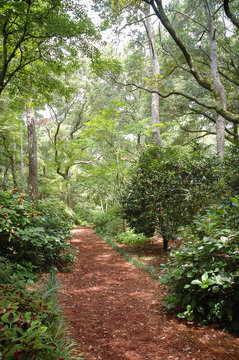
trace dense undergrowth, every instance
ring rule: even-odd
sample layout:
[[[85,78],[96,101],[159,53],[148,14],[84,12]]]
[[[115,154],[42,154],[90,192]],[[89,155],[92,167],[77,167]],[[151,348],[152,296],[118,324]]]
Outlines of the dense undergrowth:
[[[0,328],[0,353],[1,359],[11,360],[15,359],[20,360],[32,359],[33,360],[59,360],[82,359],[79,355],[75,355],[76,349],[74,342],[65,338],[65,329],[60,311],[58,309],[56,301],[56,293],[57,287],[55,274],[51,274],[50,279],[41,284],[40,289],[31,290],[21,289],[17,286],[13,284],[0,284],[0,291],[1,304],[0,315],[1,319]]]
[[[239,253],[239,196],[230,199],[230,201],[219,206],[208,208],[205,214],[197,217],[187,230],[187,236],[184,238],[181,246],[170,253],[169,261],[164,267],[164,273],[160,281],[168,287],[167,295],[164,300],[164,304],[170,309],[174,308],[180,310],[179,317],[191,320],[198,320],[207,323],[218,323],[222,328],[226,328],[233,332],[239,333],[239,312],[238,308],[239,294],[239,273],[238,269]]]
[[[4,192],[0,192],[0,234],[1,238],[0,247],[1,255],[13,262],[28,267],[41,270],[47,270],[53,266],[55,266],[60,269],[66,265],[71,263],[74,258],[74,254],[70,244],[65,240],[71,236],[70,231],[72,227],[72,217],[69,213],[65,205],[58,201],[52,200],[38,201],[34,202],[27,198],[24,192],[20,193],[14,190],[12,193]]]
[[[173,240],[177,238],[177,247],[169,253],[169,260],[162,268],[163,274],[159,279],[167,288],[167,294],[164,299],[164,304],[168,310],[176,312],[180,318],[184,318],[190,321],[198,321],[206,324],[217,323],[223,328],[235,333],[239,333],[239,313],[238,309],[239,293],[239,274],[238,270],[239,250],[239,190],[238,163],[239,155],[237,149],[231,149],[224,161],[219,164],[217,159],[212,159],[208,157],[200,158],[200,152],[170,153],[170,149],[160,149],[152,147],[148,149],[141,157],[132,177],[132,181],[127,188],[122,203],[122,211],[103,213],[98,212],[97,216],[92,216],[91,219],[97,233],[102,237],[128,260],[157,277],[157,269],[153,269],[134,259],[120,248],[116,243],[132,246],[143,244],[155,231],[159,232],[166,242],[170,241],[171,247],[175,248]],[[128,231],[123,232],[122,222],[124,216],[128,223]]]
[[[82,359],[81,355],[76,355],[74,343],[66,339],[62,318],[57,306],[56,298],[57,284],[55,270],[67,270],[75,258],[75,254],[70,244],[66,239],[70,237],[70,231],[72,227],[72,215],[61,202],[54,200],[40,201],[34,202],[26,196],[24,192],[20,193],[15,190],[10,192],[0,192],[0,249],[1,253],[0,262],[0,360],[24,360],[28,359],[37,360],[61,360]],[[44,270],[50,273],[49,278],[40,283],[36,281]]]
[[[166,308],[170,311],[176,312],[180,318],[205,324],[217,323],[222,328],[234,333],[239,333],[239,313],[238,309],[239,293],[239,275],[238,271],[239,249],[239,197],[237,196],[218,206],[208,208],[204,215],[200,215],[195,218],[190,227],[183,229],[183,237],[177,241],[177,246],[171,243],[171,250],[168,254],[168,261],[160,266],[148,265],[147,261],[141,260],[142,247],[146,245],[147,247],[152,246],[143,234],[134,234],[132,230],[125,233],[120,233],[113,237],[102,230],[98,234],[115,250],[128,261],[138,268],[145,271],[166,286],[167,292],[163,302]],[[161,255],[156,255],[149,261],[158,264],[157,258]],[[134,248],[134,256],[130,250],[130,247]],[[122,249],[121,244],[126,245]]]

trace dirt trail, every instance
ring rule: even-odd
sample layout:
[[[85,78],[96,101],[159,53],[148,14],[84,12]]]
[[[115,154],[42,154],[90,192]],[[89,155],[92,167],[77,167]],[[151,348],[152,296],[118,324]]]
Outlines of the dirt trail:
[[[62,309],[72,337],[79,345],[79,352],[84,352],[86,360],[187,360],[239,360],[239,339],[215,329],[182,324],[177,318],[165,314],[161,302],[164,288],[147,274],[128,263],[95,234],[91,229],[78,227],[74,229],[74,235],[72,242],[79,250],[79,255],[72,273],[59,274],[61,285],[59,296],[60,305]]]

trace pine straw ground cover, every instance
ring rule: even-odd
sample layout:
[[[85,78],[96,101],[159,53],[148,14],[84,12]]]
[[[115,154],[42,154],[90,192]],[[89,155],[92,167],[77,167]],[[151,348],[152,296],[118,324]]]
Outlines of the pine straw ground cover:
[[[59,303],[69,327],[70,334],[78,344],[80,354],[83,350],[85,359],[92,360],[181,360],[187,359],[194,360],[239,360],[239,339],[212,326],[207,327],[181,321],[173,314],[168,314],[164,309],[161,302],[165,290],[159,282],[143,270],[137,268],[128,262],[101,239],[89,228],[74,228],[74,235],[72,242],[79,251],[78,258],[71,273],[59,273],[61,284],[59,292]],[[137,260],[143,260],[151,266],[157,266],[166,260],[165,254],[160,250],[160,242],[143,246],[136,254],[136,249],[130,248],[131,255]]]

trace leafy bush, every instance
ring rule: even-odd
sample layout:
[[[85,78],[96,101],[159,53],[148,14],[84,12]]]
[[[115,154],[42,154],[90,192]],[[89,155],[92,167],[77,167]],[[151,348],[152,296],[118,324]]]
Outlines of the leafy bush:
[[[0,355],[1,359],[8,360],[16,359],[20,360],[31,359],[39,360],[44,359],[48,360],[73,359],[71,355],[74,345],[63,339],[61,316],[50,296],[45,296],[38,291],[30,292],[18,289],[13,285],[0,285]]]
[[[230,192],[229,196],[231,196],[231,194],[238,195],[239,195],[239,174],[238,170],[239,166],[239,150],[238,146],[230,146],[227,150],[224,162],[224,168],[223,166],[224,173],[224,177],[226,185],[226,186]]]
[[[74,212],[75,212],[74,221],[76,225],[80,225],[84,226],[90,224],[91,224],[92,220],[92,215],[90,210],[82,205],[83,204],[79,204],[75,207]]]
[[[10,262],[9,260],[3,257],[0,257],[0,284],[14,284],[18,286],[20,288],[25,287],[26,282],[31,283],[36,279],[36,275],[34,273],[34,268],[31,263],[27,268],[27,266],[23,266],[19,264]]]
[[[43,201],[39,201],[35,204],[39,210],[44,218],[45,228],[48,228],[50,233],[51,231],[53,235],[57,232],[58,236],[60,235],[65,238],[69,236],[72,228],[74,216],[74,212],[63,202],[53,198],[50,198]]]
[[[234,331],[239,332],[239,311],[238,307],[239,295],[239,274],[238,270],[239,254],[239,196],[230,199],[230,202],[217,207],[212,207],[208,209],[205,215],[197,217],[190,228],[188,237],[185,240],[183,245],[177,250],[172,251],[168,262],[164,267],[164,273],[161,279],[162,283],[168,287],[167,297],[163,300],[168,309],[175,308],[182,311],[177,315],[192,320],[196,318],[203,319],[208,322],[217,323]]]
[[[144,244],[147,240],[147,237],[143,234],[136,234],[132,231],[126,231],[128,232],[118,234],[116,238],[115,238],[117,242],[126,245],[140,245]]]
[[[166,249],[168,240],[173,239],[177,234],[178,228],[182,226],[190,223],[194,215],[203,210],[205,206],[209,205],[216,193],[219,198],[223,192],[218,184],[220,177],[219,170],[217,167],[219,160],[207,158],[200,150],[194,151],[187,149],[182,150],[176,147],[166,149],[154,146],[149,148],[140,158],[133,175],[132,180],[126,189],[122,200],[125,217],[131,227],[137,232],[151,236],[158,227],[164,240],[164,246]]]
[[[109,214],[109,213],[98,212],[94,212],[93,219],[92,219],[96,232],[100,234],[106,234],[110,236],[114,236],[121,232],[122,232],[122,226],[123,228],[122,222],[122,218],[118,216]]]
[[[70,231],[72,224],[70,214],[67,214],[64,207],[61,203],[55,201],[33,202],[29,199],[27,199],[25,194],[13,191],[13,193],[0,192],[0,249],[2,255],[12,261],[20,264],[24,266],[25,264],[29,265],[30,263],[42,269],[48,269],[53,265],[60,267],[67,263],[71,262],[74,258],[74,254],[70,245],[66,240],[70,235]]]

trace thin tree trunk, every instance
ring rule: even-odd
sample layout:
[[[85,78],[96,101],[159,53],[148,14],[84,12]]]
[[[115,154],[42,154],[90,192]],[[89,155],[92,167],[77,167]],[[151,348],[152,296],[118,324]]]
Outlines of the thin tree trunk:
[[[210,63],[211,73],[213,84],[215,89],[214,92],[214,96],[218,104],[222,106],[223,110],[226,110],[227,106],[227,96],[225,88],[222,83],[219,76],[217,59],[217,55],[216,32],[215,30],[213,16],[211,12],[211,0],[205,0],[205,4],[208,21],[208,25],[210,44],[210,55],[211,59]],[[218,115],[216,126],[217,150],[219,157],[223,159],[225,152],[225,119],[220,115]]]
[[[46,166],[44,164],[43,169],[43,179],[45,179],[46,177],[46,172],[47,174],[46,170]],[[43,199],[44,201],[45,195],[45,191],[43,190],[42,189],[40,197],[42,201]],[[45,181],[43,180],[43,185],[45,185]]]
[[[12,174],[14,186],[14,188],[18,188],[18,184],[17,180],[16,169],[16,144],[15,141],[12,145],[13,150],[11,158],[11,162]]]
[[[4,177],[3,190],[6,191],[7,191],[8,187],[8,175],[9,165],[6,165],[4,171]]]
[[[124,218],[122,222],[123,226],[123,232],[126,232],[127,230],[126,224],[126,220]]]
[[[233,125],[233,129],[234,139],[237,144],[238,144],[239,140],[238,137],[238,124],[234,123]]]
[[[20,153],[21,158],[20,163],[20,179],[21,189],[23,189],[24,185],[24,160],[23,143],[23,137],[21,132],[21,136]]]
[[[150,51],[151,65],[151,72],[154,78],[155,84],[153,89],[157,91],[159,90],[157,82],[157,77],[160,73],[160,69],[159,64],[156,48],[155,38],[155,34],[151,18],[151,14],[150,9],[152,8],[148,5],[145,12],[146,17],[146,21],[145,26]],[[156,144],[161,145],[162,143],[160,134],[159,121],[159,95],[156,93],[152,93],[151,102],[152,131],[153,141]]]
[[[139,132],[137,135],[137,146],[140,147],[141,143],[141,135]]]
[[[67,204],[70,209],[73,209],[73,198],[72,189],[70,181],[70,169],[68,169],[67,174],[67,182],[68,180],[67,187]]]
[[[104,208],[103,201],[101,195],[99,195],[100,201],[101,210],[104,212],[105,211]]]
[[[29,164],[28,185],[28,191],[30,196],[35,200],[38,198],[38,174],[37,153],[37,141],[35,123],[35,113],[34,109],[30,106],[28,106],[27,109],[27,119],[28,141],[28,150]]]

